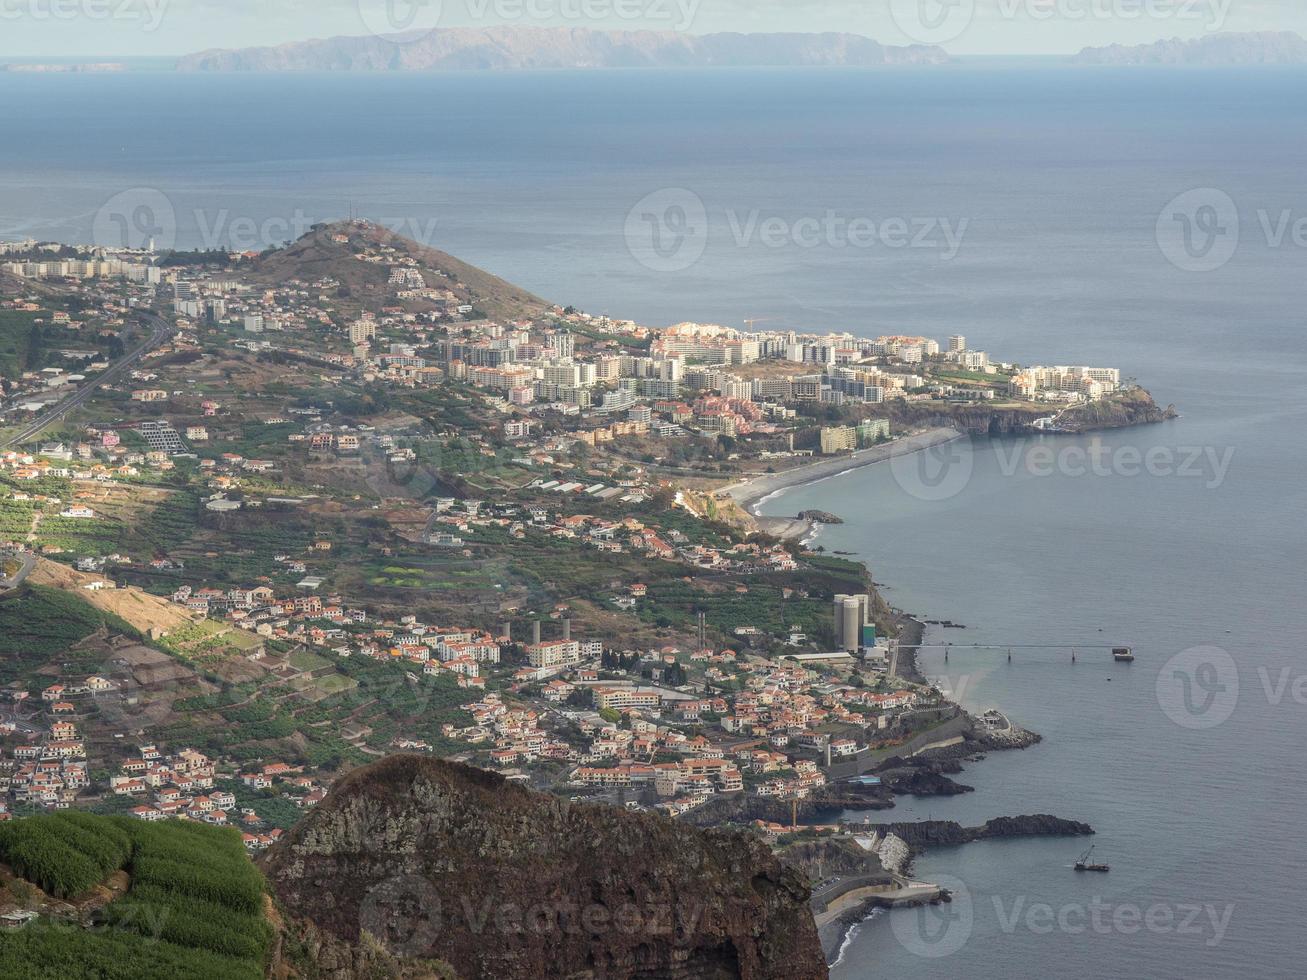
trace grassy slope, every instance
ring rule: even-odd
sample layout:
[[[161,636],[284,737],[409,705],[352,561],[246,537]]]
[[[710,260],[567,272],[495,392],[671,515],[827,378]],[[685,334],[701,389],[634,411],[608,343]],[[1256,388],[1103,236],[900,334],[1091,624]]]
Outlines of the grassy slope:
[[[105,576],[78,572],[68,567],[46,559],[39,559],[28,583],[47,591],[60,591],[74,601],[90,607],[113,623],[118,631],[130,635],[134,633],[146,634],[153,628],[169,631],[183,629],[192,622],[192,617],[182,609],[165,599],[150,595],[136,588],[106,589],[99,591],[84,590],[83,586]]]

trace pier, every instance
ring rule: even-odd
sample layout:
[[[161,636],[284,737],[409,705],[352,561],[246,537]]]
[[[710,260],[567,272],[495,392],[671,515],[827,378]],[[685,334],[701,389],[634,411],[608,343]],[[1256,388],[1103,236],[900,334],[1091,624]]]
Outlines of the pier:
[[[1077,662],[1077,652],[1092,651],[1103,651],[1113,660],[1115,650],[1126,649],[1134,649],[1122,644],[1084,643],[1051,642],[1049,643],[973,643],[951,643],[910,645],[904,644],[903,649],[912,651],[937,650],[944,651],[946,663],[951,651],[977,651],[988,650],[1007,651],[1009,663],[1014,661],[1013,651],[1036,651],[1069,652],[1069,658],[1072,663]]]

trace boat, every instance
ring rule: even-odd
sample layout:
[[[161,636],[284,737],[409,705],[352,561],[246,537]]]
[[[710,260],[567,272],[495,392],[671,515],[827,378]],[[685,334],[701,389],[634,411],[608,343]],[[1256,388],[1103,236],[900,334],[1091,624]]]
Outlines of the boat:
[[[1095,847],[1092,846],[1078,858],[1074,866],[1076,872],[1109,872],[1110,866],[1105,863],[1094,863],[1089,860]]]
[[[1116,661],[1121,662],[1132,662],[1136,659],[1131,647],[1117,647],[1113,649],[1113,656]]]

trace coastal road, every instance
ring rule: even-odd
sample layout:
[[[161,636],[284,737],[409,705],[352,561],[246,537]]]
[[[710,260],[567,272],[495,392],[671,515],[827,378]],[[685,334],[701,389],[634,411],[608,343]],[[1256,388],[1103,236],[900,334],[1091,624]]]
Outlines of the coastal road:
[[[117,361],[94,379],[81,386],[77,391],[60,402],[54,407],[23,428],[20,432],[0,442],[0,450],[12,449],[34,438],[75,409],[84,404],[101,386],[114,381],[135,365],[148,353],[172,337],[176,328],[161,317],[151,313],[141,312],[139,317],[152,331],[149,338]]]
[[[898,883],[891,875],[882,872],[876,874],[868,875],[834,876],[814,885],[811,894],[811,905],[814,912],[825,911],[831,902],[855,889],[875,887],[888,891]]]
[[[940,896],[940,887],[934,884],[903,879],[882,872],[874,875],[842,876],[827,880],[813,890],[810,904],[815,914],[828,911],[831,905],[852,892],[861,892],[860,898],[875,897],[879,905],[913,904],[936,899]]]
[[[856,777],[872,771],[888,759],[896,756],[907,758],[929,746],[967,736],[972,730],[972,722],[966,714],[960,713],[933,728],[919,733],[903,745],[874,751],[863,750],[859,755],[844,762],[836,762],[826,770],[827,779],[833,782]]]

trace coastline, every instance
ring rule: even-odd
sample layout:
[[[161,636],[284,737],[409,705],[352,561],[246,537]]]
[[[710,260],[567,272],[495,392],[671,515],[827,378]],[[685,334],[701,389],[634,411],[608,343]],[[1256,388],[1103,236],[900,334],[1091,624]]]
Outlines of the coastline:
[[[756,512],[763,502],[789,489],[805,486],[864,467],[948,443],[965,437],[965,433],[950,427],[938,427],[842,456],[815,460],[779,473],[757,475],[718,490],[717,495],[727,495],[754,518],[762,530],[783,539],[808,543],[822,525],[818,522],[801,517],[764,517]],[[904,659],[899,662],[905,678],[920,683],[925,681],[917,667],[917,651],[923,640],[925,625],[914,616],[901,610],[894,610]]]
[[[954,428],[943,427],[932,429],[845,455],[823,458],[776,473],[760,474],[716,491],[730,497],[741,507],[756,517],[756,508],[765,500],[785,490],[814,483],[865,466],[913,453],[962,438],[964,434]]]
[[[760,529],[783,539],[808,543],[822,526],[821,522],[802,517],[762,516],[757,512],[764,502],[792,488],[805,486],[841,475],[855,469],[890,460],[964,438],[966,433],[941,426],[847,455],[816,460],[779,473],[759,475],[721,489],[716,493],[730,498],[756,521]],[[817,919],[819,936],[829,968],[838,965],[865,923],[886,910],[900,904],[918,904],[929,899],[904,902],[886,901],[875,889],[854,893],[836,909],[829,910]],[[898,630],[900,646],[899,674],[911,682],[926,683],[917,662],[920,645],[924,642],[925,622],[916,615],[894,608],[894,623]],[[1025,733],[1030,739],[1019,745],[987,744],[986,749],[1023,748],[1041,739],[1033,733]],[[957,708],[966,716],[966,710],[958,703]]]

